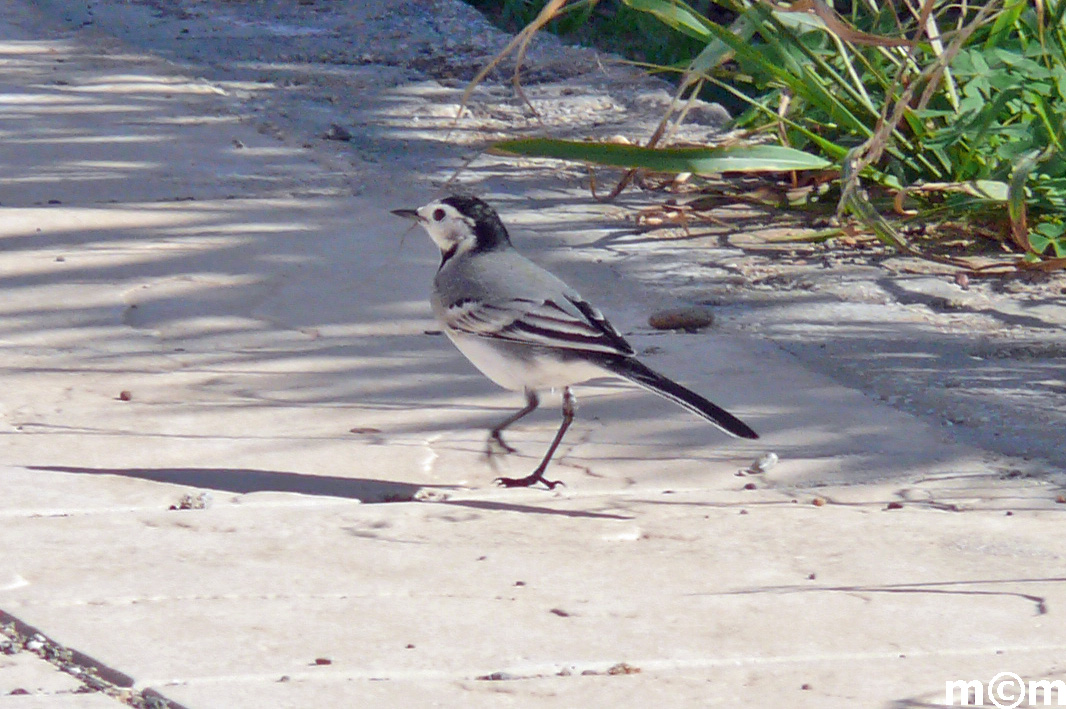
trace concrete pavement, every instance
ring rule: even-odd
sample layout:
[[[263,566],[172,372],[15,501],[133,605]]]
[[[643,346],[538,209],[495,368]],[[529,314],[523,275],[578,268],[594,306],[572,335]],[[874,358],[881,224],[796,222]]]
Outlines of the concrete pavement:
[[[19,1],[0,10],[0,270],[5,393],[0,402],[0,611],[100,665],[104,677],[132,679],[132,694],[79,693],[84,681],[26,649],[0,657],[0,707],[105,707],[121,701],[199,708],[346,706],[781,706],[921,706],[943,702],[945,680],[989,680],[1000,670],[1031,678],[1062,679],[1066,566],[1055,470],[957,443],[948,429],[930,425],[807,369],[771,343],[724,330],[695,335],[659,333],[643,324],[665,295],[637,287],[602,241],[617,231],[567,177],[485,160],[467,179],[500,208],[520,245],[598,303],[652,364],[735,411],[764,435],[756,442],[727,440],[701,421],[647,394],[616,384],[582,387],[579,417],[552,473],[568,486],[554,492],[495,489],[494,476],[529,472],[558,425],[554,402],[510,437],[521,453],[491,465],[482,457],[486,425],[521,403],[476,374],[435,330],[425,298],[437,255],[422,233],[408,233],[386,210],[426,202],[457,161],[444,143],[412,139],[404,156],[351,165],[328,142],[294,139],[248,108],[259,88],[213,80],[111,38],[99,27],[71,31]],[[396,130],[426,101],[427,86],[398,83],[372,93],[384,116],[374,130]],[[782,461],[765,474],[738,474],[767,451]]]

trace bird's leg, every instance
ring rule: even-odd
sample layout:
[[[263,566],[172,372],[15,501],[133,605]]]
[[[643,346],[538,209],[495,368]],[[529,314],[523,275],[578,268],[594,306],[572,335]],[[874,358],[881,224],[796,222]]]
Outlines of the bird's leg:
[[[576,412],[576,400],[568,387],[564,389],[562,405],[563,421],[555,437],[543,459],[533,473],[523,478],[496,478],[496,484],[506,487],[529,487],[539,482],[545,484],[550,490],[559,485],[563,485],[562,481],[550,481],[544,478],[543,474],[550,462],[556,450],[573,420]]]
[[[526,406],[519,411],[502,421],[491,429],[485,454],[491,457],[494,452],[492,447],[493,441],[501,447],[508,453],[513,453],[517,450],[505,442],[502,437],[502,431],[532,412],[539,406],[539,399],[537,393],[530,389],[525,389],[526,401]]]

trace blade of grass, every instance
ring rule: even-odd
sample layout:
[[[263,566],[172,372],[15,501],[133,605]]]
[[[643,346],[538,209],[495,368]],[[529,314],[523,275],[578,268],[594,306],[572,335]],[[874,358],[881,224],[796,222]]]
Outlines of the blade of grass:
[[[720,39],[732,48],[738,60],[742,62],[748,62],[765,72],[783,85],[788,86],[794,95],[801,96],[807,100],[816,103],[837,120],[847,125],[850,129],[863,135],[869,135],[871,131],[867,124],[854,115],[845,105],[817,80],[817,76],[812,73],[808,65],[800,65],[793,60],[793,68],[778,65],[757,48],[722,27],[714,26],[711,31]],[[787,50],[784,58],[789,58]]]
[[[512,52],[517,50],[515,71],[512,80],[512,85],[519,96],[535,116],[539,115],[529,101],[521,87],[520,80],[520,70],[529,44],[536,33],[558,15],[571,10],[577,5],[585,1],[581,0],[568,8],[563,8],[568,0],[548,0],[535,19],[520,32],[488,63],[481,69],[469,83],[461,98],[456,120],[460,118],[474,90],[502,60]]]
[[[636,10],[652,14],[665,24],[698,40],[707,41],[711,40],[711,33],[708,26],[712,23],[685,3],[680,1],[652,0],[623,0],[624,4]]]
[[[1017,162],[1011,176],[1008,187],[1007,202],[1011,236],[1016,245],[1027,253],[1035,253],[1029,238],[1026,201],[1026,182],[1030,174],[1040,162],[1053,154],[1053,150],[1049,147],[1041,150],[1035,150],[1028,153]]]

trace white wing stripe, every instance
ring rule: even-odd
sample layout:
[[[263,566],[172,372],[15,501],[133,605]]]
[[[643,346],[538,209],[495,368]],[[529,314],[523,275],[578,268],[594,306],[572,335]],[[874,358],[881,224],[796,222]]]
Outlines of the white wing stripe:
[[[568,309],[551,300],[538,302],[526,299],[513,299],[502,305],[488,304],[472,300],[464,300],[448,308],[444,314],[444,324],[455,331],[518,343],[613,354],[630,355],[632,351],[622,337],[603,318],[601,313],[582,301],[566,303],[577,309]]]
[[[518,322],[541,328],[554,330],[560,333],[579,334],[600,338],[602,333],[590,327],[585,323],[577,320],[567,320],[538,313],[529,313]]]

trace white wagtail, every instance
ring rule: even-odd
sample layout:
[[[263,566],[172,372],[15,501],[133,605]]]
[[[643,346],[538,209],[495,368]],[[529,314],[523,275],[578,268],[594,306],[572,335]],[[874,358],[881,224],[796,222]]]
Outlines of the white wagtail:
[[[441,250],[442,260],[434,281],[431,307],[449,339],[487,377],[504,388],[526,393],[526,406],[491,429],[490,438],[510,453],[515,450],[503,441],[502,431],[538,408],[540,390],[562,388],[562,423],[541,463],[527,478],[497,478],[496,483],[508,487],[527,487],[541,482],[551,490],[561,482],[545,480],[543,474],[575,415],[575,401],[570,385],[609,375],[625,378],[686,408],[733,436],[754,439],[759,436],[738,418],[708,400],[645,366],[636,358],[634,350],[601,313],[564,282],[520,254],[511,243],[507,231],[495,210],[482,200],[473,197],[451,196],[416,209],[393,210],[392,214],[417,221]]]

